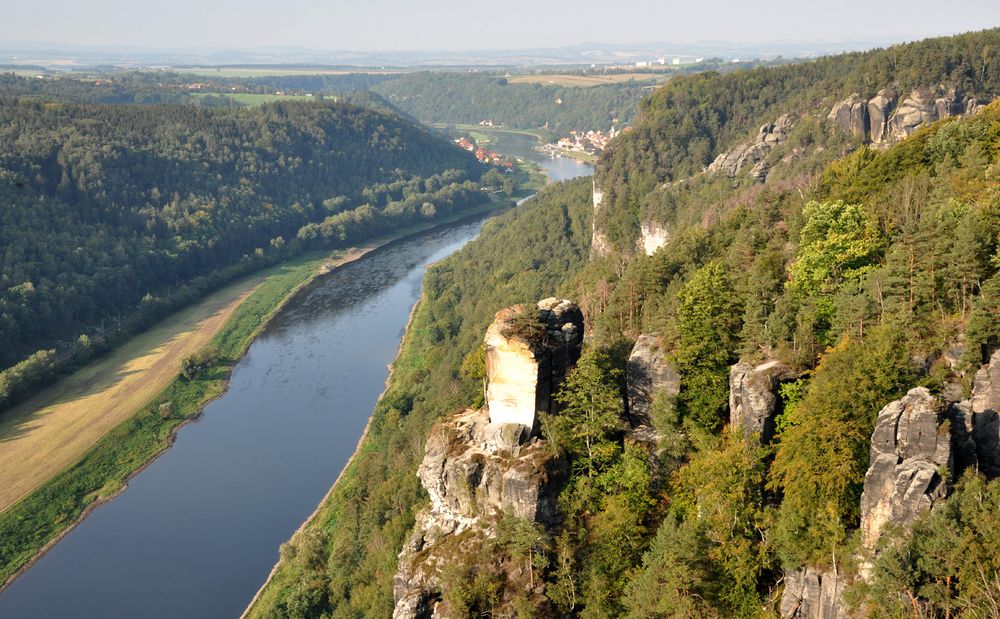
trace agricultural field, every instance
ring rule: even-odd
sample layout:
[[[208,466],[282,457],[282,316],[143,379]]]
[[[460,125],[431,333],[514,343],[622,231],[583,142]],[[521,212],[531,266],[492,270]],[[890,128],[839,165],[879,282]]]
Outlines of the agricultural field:
[[[536,83],[544,85],[551,85],[571,87],[588,87],[626,82],[633,80],[639,82],[647,82],[659,84],[667,81],[670,76],[665,74],[649,73],[622,73],[620,74],[586,75],[558,74],[523,75],[514,76],[508,79],[509,83]]]

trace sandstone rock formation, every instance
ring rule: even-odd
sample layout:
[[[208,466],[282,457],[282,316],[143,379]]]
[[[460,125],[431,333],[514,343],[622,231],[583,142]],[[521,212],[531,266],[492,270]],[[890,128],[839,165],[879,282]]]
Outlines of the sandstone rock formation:
[[[417,475],[430,496],[430,505],[417,515],[414,529],[400,554],[398,570],[394,581],[395,619],[446,616],[438,605],[443,568],[455,564],[457,557],[479,557],[490,538],[494,537],[497,520],[505,513],[543,524],[552,524],[556,517],[556,496],[566,473],[566,462],[532,432],[537,410],[551,410],[551,395],[579,357],[583,331],[582,313],[573,302],[551,297],[533,307],[515,306],[498,312],[486,335],[488,388],[486,409],[465,411],[437,424],[431,434]],[[541,332],[524,334],[509,331],[515,316],[526,311],[537,312]]]
[[[947,489],[941,472],[952,470],[951,438],[948,426],[941,423],[946,419],[944,403],[923,387],[911,389],[902,399],[890,403],[879,412],[870,448],[870,465],[866,475],[861,502],[861,532],[863,545],[870,550],[874,549],[884,527],[889,522],[905,527],[909,526],[922,514],[930,510],[935,503],[946,497]]]
[[[882,89],[875,97],[866,101],[857,92],[834,104],[827,118],[836,128],[862,140],[878,145],[886,145],[909,136],[919,127],[957,114],[973,115],[982,107],[976,99],[967,99],[956,89],[937,89],[919,88],[912,91],[901,99],[892,89]]]
[[[512,423],[534,428],[538,411],[550,412],[552,408],[552,395],[556,387],[579,358],[583,335],[583,316],[579,308],[572,302],[564,299],[549,298],[538,303],[536,308],[516,306],[499,311],[485,336],[486,354],[486,370],[488,382],[486,399],[491,421],[498,423]],[[536,312],[542,328],[538,333],[517,332],[516,322],[518,315],[528,311]]]
[[[752,141],[740,144],[721,154],[707,167],[706,172],[712,173],[721,171],[731,178],[737,177],[748,165],[752,166],[748,175],[752,178],[759,181],[765,180],[768,170],[765,158],[771,149],[785,140],[794,123],[790,115],[786,114],[781,116],[773,122],[760,127],[757,135]]]
[[[660,349],[658,334],[641,334],[637,340],[629,356],[626,375],[629,410],[632,426],[651,425],[650,412],[653,401],[659,393],[671,398],[676,397],[680,389],[680,375],[666,358],[664,351]]]
[[[1000,349],[992,354],[989,363],[981,367],[975,375],[971,400],[969,404],[972,420],[972,436],[975,443],[979,470],[989,479],[1000,476]]]
[[[669,232],[666,226],[648,218],[640,223],[640,238],[638,244],[644,253],[649,256],[656,252],[658,249],[666,245],[669,240]]]
[[[843,606],[842,595],[846,585],[843,579],[833,572],[822,571],[811,568],[803,568],[798,570],[787,570],[784,575],[784,588],[779,611],[782,619],[844,619],[849,616]]]
[[[595,177],[592,181],[593,193],[593,200],[594,216],[592,220],[592,237],[591,252],[593,256],[601,257],[609,255],[612,251],[612,246],[605,233],[597,227],[597,213],[603,201],[604,193],[598,186]]]
[[[763,445],[771,441],[774,435],[778,400],[777,389],[780,383],[794,378],[794,374],[788,366],[777,360],[771,360],[755,366],[745,362],[737,363],[731,368],[729,406],[731,428],[738,428],[748,437],[756,435]]]

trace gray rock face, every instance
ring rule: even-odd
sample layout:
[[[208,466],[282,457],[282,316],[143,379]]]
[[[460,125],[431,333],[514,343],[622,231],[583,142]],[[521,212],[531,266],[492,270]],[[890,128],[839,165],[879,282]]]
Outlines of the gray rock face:
[[[634,426],[651,424],[650,411],[653,401],[658,394],[662,393],[668,397],[676,397],[680,389],[680,375],[666,358],[664,351],[660,349],[658,334],[641,334],[637,340],[629,356],[626,375],[630,416]]]
[[[597,227],[597,213],[603,202],[604,192],[598,187],[596,178],[592,179],[594,216],[592,220],[592,235],[591,252],[592,256],[601,257],[606,256],[611,254],[613,248],[604,231]]]
[[[773,122],[762,126],[753,140],[736,146],[727,152],[720,154],[705,171],[710,173],[721,172],[732,178],[737,177],[747,166],[751,166],[749,176],[755,180],[762,181],[766,178],[768,168],[764,159],[771,149],[785,140],[794,123],[790,115],[786,114],[781,116]]]
[[[933,91],[926,88],[914,89],[899,102],[896,93],[889,89],[884,89],[867,102],[857,92],[841,102],[835,103],[827,118],[834,127],[855,137],[879,145],[886,145],[906,137],[922,126],[958,114],[974,114],[981,107],[975,99],[966,99],[955,89]]]
[[[846,585],[836,574],[811,568],[803,568],[798,570],[786,571],[784,577],[785,588],[781,600],[779,613],[782,619],[845,619],[849,616],[843,606],[841,599]]]
[[[972,422],[972,435],[976,448],[979,470],[989,479],[1000,476],[1000,349],[992,354],[990,361],[976,372],[970,405]]]
[[[867,138],[869,129],[869,104],[858,93],[854,93],[848,99],[835,103],[828,116],[828,120],[841,130],[851,134],[855,137],[863,139]]]
[[[569,300],[550,298],[539,302],[536,307],[512,306],[497,313],[485,336],[487,387],[486,399],[491,421],[498,423],[513,423],[535,428],[537,411],[551,412],[553,408],[552,395],[569,370],[579,358],[583,336],[583,316],[578,306]],[[536,311],[544,332],[534,334],[517,332],[515,321],[522,313]]]
[[[866,475],[861,502],[861,524],[862,542],[867,549],[874,549],[884,527],[889,522],[905,527],[910,525],[937,502],[945,497],[947,489],[939,472],[952,468],[951,437],[947,426],[941,424],[945,419],[945,408],[941,400],[933,395],[924,387],[911,389],[902,399],[890,403],[879,413],[872,438],[869,469]]]
[[[738,428],[748,437],[756,435],[763,445],[769,442],[774,436],[777,401],[777,389],[780,383],[794,378],[794,374],[790,368],[779,361],[772,360],[755,366],[745,362],[738,363],[731,368],[729,406],[731,428]]]
[[[896,94],[890,90],[884,89],[868,102],[868,137],[873,143],[880,144],[886,143],[889,139],[888,132],[888,121],[893,111],[896,100]]]
[[[493,534],[492,527],[502,513],[508,512],[535,522],[552,523],[556,517],[556,499],[560,483],[566,474],[566,462],[550,450],[541,439],[528,437],[523,425],[492,423],[486,410],[468,410],[436,425],[427,443],[425,456],[418,470],[418,476],[430,497],[430,506],[418,514],[413,532],[399,556],[399,568],[394,581],[395,609],[393,617],[397,619],[413,619],[427,615],[432,592],[440,586],[441,571],[459,551],[475,554]]]

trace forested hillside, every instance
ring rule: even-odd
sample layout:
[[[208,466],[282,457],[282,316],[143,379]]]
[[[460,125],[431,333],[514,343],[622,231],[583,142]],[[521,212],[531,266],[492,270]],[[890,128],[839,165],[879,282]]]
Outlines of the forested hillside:
[[[34,102],[9,98],[0,101],[0,284],[0,365],[8,365],[24,354],[117,316],[152,311],[161,303],[174,306],[178,292],[189,297],[221,280],[308,247],[340,246],[482,202],[479,164],[468,154],[398,116],[349,105],[322,103],[283,103],[245,110],[205,110],[184,106],[90,105]]]
[[[509,83],[505,77],[463,73],[408,73],[375,86],[372,90],[384,96],[395,106],[426,123],[476,123],[487,119],[513,128],[530,129],[545,128],[561,135],[573,130],[609,130],[615,120],[619,128],[632,123],[638,101],[649,92],[647,85],[629,82],[588,87],[567,87],[529,83]]]
[[[969,110],[879,144],[841,129],[830,107],[856,92],[867,99],[883,89],[962,89],[964,99],[992,100],[1000,90],[1000,69],[994,59],[1000,32],[995,30],[793,66],[677,79],[642,104],[642,120],[602,158],[597,181],[605,193],[596,222],[615,244],[583,261],[578,223],[565,223],[564,214],[591,210],[590,195],[581,181],[559,186],[498,222],[496,239],[487,234],[433,270],[389,392],[377,412],[358,461],[313,526],[284,551],[280,575],[257,608],[260,616],[387,616],[395,555],[420,507],[414,469],[431,420],[482,403],[482,356],[476,354],[491,310],[556,294],[579,301],[591,338],[559,397],[567,420],[543,419],[539,433],[567,460],[566,478],[559,480],[558,519],[545,523],[478,522],[497,534],[484,551],[457,548],[449,565],[425,564],[437,587],[426,601],[449,616],[724,617],[872,617],[982,617],[995,615],[1000,551],[993,524],[1000,516],[1000,481],[996,481],[997,349],[1000,345],[1000,103]],[[713,159],[783,113],[795,117],[759,133],[762,142],[774,135],[768,170],[755,176],[703,170]],[[634,409],[629,357],[638,336],[662,352],[657,370],[676,377],[672,390],[662,387],[643,415]],[[744,388],[770,396],[768,433],[742,426]],[[634,246],[644,215],[655,215],[669,232],[664,244],[648,255]],[[762,388],[739,385],[761,367],[776,372]],[[927,410],[909,408],[921,397]]]

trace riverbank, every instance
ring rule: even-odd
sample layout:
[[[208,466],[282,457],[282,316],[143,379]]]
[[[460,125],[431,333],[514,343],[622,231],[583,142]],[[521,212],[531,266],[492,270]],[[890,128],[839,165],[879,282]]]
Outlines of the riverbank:
[[[41,554],[50,542],[80,520],[92,506],[116,495],[135,473],[169,447],[174,433],[182,424],[196,417],[206,403],[225,392],[229,374],[256,336],[289,300],[318,276],[341,264],[355,260],[375,249],[443,225],[448,225],[504,208],[509,202],[488,202],[475,209],[406,229],[373,241],[354,251],[338,253],[332,261],[327,255],[311,254],[272,269],[263,283],[241,304],[223,329],[209,343],[220,351],[221,363],[196,381],[175,380],[126,421],[115,427],[85,454],[81,460],[26,497],[0,516],[0,581],[9,582],[13,574]]]

